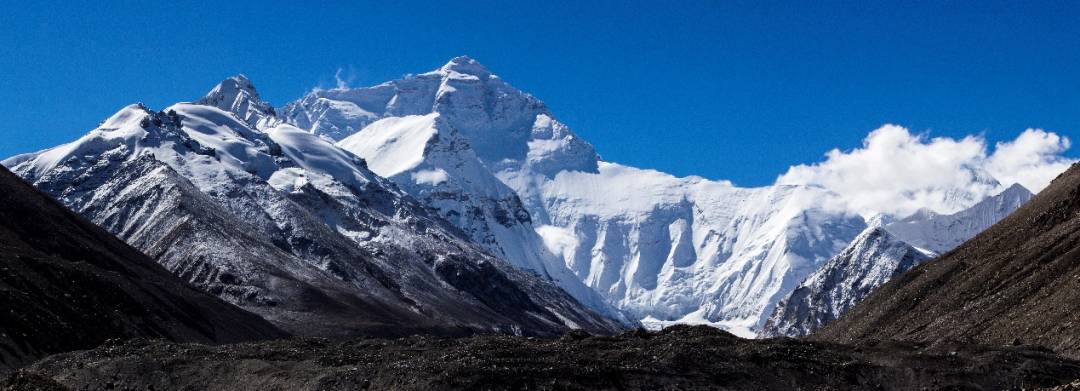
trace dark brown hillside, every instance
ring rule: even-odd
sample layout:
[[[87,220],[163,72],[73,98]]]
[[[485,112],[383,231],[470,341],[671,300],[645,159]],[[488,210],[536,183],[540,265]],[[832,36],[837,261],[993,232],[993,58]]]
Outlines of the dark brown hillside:
[[[881,287],[834,324],[813,335],[811,339],[843,342],[859,342],[875,339],[895,339],[924,342],[946,339],[994,344],[1040,344],[1072,358],[1080,358],[1080,164],[1075,164],[1033,199],[1010,216],[951,252],[911,270]]]
[[[75,214],[21,180],[0,166],[0,371],[20,366],[48,354],[95,347],[109,338],[138,337],[160,337],[176,341],[222,343],[277,337],[285,335],[263,319],[189,287],[138,251]]]

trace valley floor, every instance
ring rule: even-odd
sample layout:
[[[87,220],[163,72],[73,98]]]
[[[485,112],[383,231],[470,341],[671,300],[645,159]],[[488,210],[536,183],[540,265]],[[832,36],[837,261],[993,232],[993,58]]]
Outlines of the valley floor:
[[[880,342],[857,347],[789,339],[748,340],[708,327],[675,326],[658,332],[632,331],[613,337],[598,337],[575,331],[559,339],[488,336],[461,338],[412,337],[399,339],[360,339],[342,342],[302,338],[253,343],[213,346],[141,339],[109,342],[95,349],[54,355],[9,376],[0,389],[145,389],[324,390],[383,389],[762,389],[1029,389],[1062,385],[1080,378],[1080,362],[1062,358],[1043,348],[1026,346],[980,346],[940,343],[932,345]]]

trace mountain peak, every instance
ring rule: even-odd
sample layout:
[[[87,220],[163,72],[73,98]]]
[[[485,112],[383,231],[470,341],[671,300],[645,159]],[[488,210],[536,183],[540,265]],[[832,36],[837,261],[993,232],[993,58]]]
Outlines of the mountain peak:
[[[912,214],[900,220],[902,222],[911,222],[926,221],[938,216],[940,216],[940,214],[927,207],[922,207]]]
[[[1017,182],[996,195],[986,198],[969,209],[988,208],[997,208],[1004,204],[1016,205],[1011,209],[1014,209],[1025,203],[1035,195],[1026,188]]]
[[[226,78],[220,82],[199,101],[200,104],[207,104],[208,102],[233,101],[238,97],[242,95],[253,101],[260,101],[259,96],[252,82],[243,73]]]
[[[1014,198],[1018,196],[1030,198],[1033,194],[1031,191],[1019,183],[1015,183],[999,194],[1002,196],[1009,198]]]
[[[445,74],[456,73],[475,76],[483,78],[491,75],[491,72],[485,67],[477,61],[466,55],[462,55],[452,59],[438,70]]]
[[[945,215],[918,212],[914,215],[887,226],[890,232],[904,241],[916,247],[942,254],[955,248],[1005,217],[1029,201],[1033,196],[1027,189],[1019,185],[1013,185],[996,195],[983,199],[974,205],[953,214]]]
[[[867,227],[884,227],[891,223],[895,220],[892,216],[882,213],[878,213],[867,220]]]
[[[196,102],[197,104],[216,107],[222,110],[234,113],[239,118],[254,126],[276,115],[272,107],[261,100],[252,82],[243,73],[226,78],[219,83],[201,99]]]

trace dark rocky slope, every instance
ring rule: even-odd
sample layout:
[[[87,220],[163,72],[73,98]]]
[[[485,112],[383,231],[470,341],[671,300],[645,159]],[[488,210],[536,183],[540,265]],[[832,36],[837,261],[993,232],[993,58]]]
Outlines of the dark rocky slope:
[[[1068,360],[1040,348],[941,344],[932,346],[907,343],[883,343],[855,348],[831,343],[809,342],[791,339],[748,340],[708,327],[675,326],[658,333],[631,332],[615,337],[593,337],[575,332],[556,340],[501,336],[448,339],[413,337],[394,340],[362,339],[335,344],[322,339],[295,339],[212,347],[145,340],[117,341],[89,351],[60,354],[41,361],[7,380],[7,384],[53,386],[61,384],[78,389],[222,389],[237,390],[298,389],[329,390],[383,389],[721,389],[787,390],[798,389],[1013,389],[1061,385],[1080,376],[1080,362]]]
[[[284,336],[285,334],[260,318],[211,296],[192,289],[141,253],[75,214],[0,167],[0,371],[13,368],[52,353],[95,347],[110,338],[131,337],[157,337],[180,341],[210,343],[227,343]]]
[[[897,339],[922,342],[947,339],[1000,345],[1018,343],[1043,345],[1072,358],[1080,358],[1080,165],[1074,165],[1034,198],[1007,218],[947,254],[913,269],[879,288],[835,323],[813,335],[812,339],[842,342],[855,342],[873,339]]]

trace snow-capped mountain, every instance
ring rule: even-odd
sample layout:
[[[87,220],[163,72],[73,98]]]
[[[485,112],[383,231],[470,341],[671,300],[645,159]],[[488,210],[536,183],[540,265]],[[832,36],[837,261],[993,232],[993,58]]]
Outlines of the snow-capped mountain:
[[[837,319],[888,280],[931,258],[948,252],[1006,217],[1032,198],[1033,194],[1021,185],[1015,184],[999,194],[984,200],[965,210],[949,215],[940,215],[927,210],[922,210],[906,218],[893,222],[878,218],[846,248],[799,284],[797,288],[778,304],[759,335],[768,337],[783,336],[805,336]]]
[[[392,180],[411,195],[438,211],[439,215],[467,233],[473,241],[519,266],[553,280],[580,301],[611,317],[620,318],[621,314],[571,272],[561,258],[550,252],[534,227],[530,211],[526,209],[517,193],[497,178],[489,167],[502,160],[521,158],[537,115],[545,110],[542,104],[505,84],[472,59],[456,58],[438,70],[368,88],[316,91],[282,109],[284,119],[313,133],[330,139],[339,138],[360,129],[364,130],[339,141],[337,145],[364,158],[375,173]],[[486,106],[476,106],[476,102],[485,102]]]
[[[845,246],[866,226],[861,217],[823,208],[828,191],[819,187],[783,186],[747,189],[694,177],[682,178],[601,161],[594,148],[561,124],[540,100],[515,89],[471,58],[458,57],[437,70],[366,88],[318,90],[278,111],[286,121],[315,134],[339,141],[338,145],[365,158],[374,172],[388,177],[497,254],[553,278],[582,301],[591,302],[581,291],[581,283],[633,318],[654,326],[677,322],[714,324],[750,336],[763,323],[773,305],[802,279]]]
[[[195,103],[178,103],[157,113],[138,104],[124,108],[79,140],[40,152],[17,156],[2,162],[20,176],[144,252],[197,287],[258,314],[289,331],[301,335],[398,335],[422,332],[449,334],[496,332],[551,336],[572,328],[609,333],[619,325],[591,311],[545,279],[522,272],[471,243],[465,234],[436,216],[389,181],[370,171],[362,159],[308,132],[282,123],[245,77],[228,78]]]

